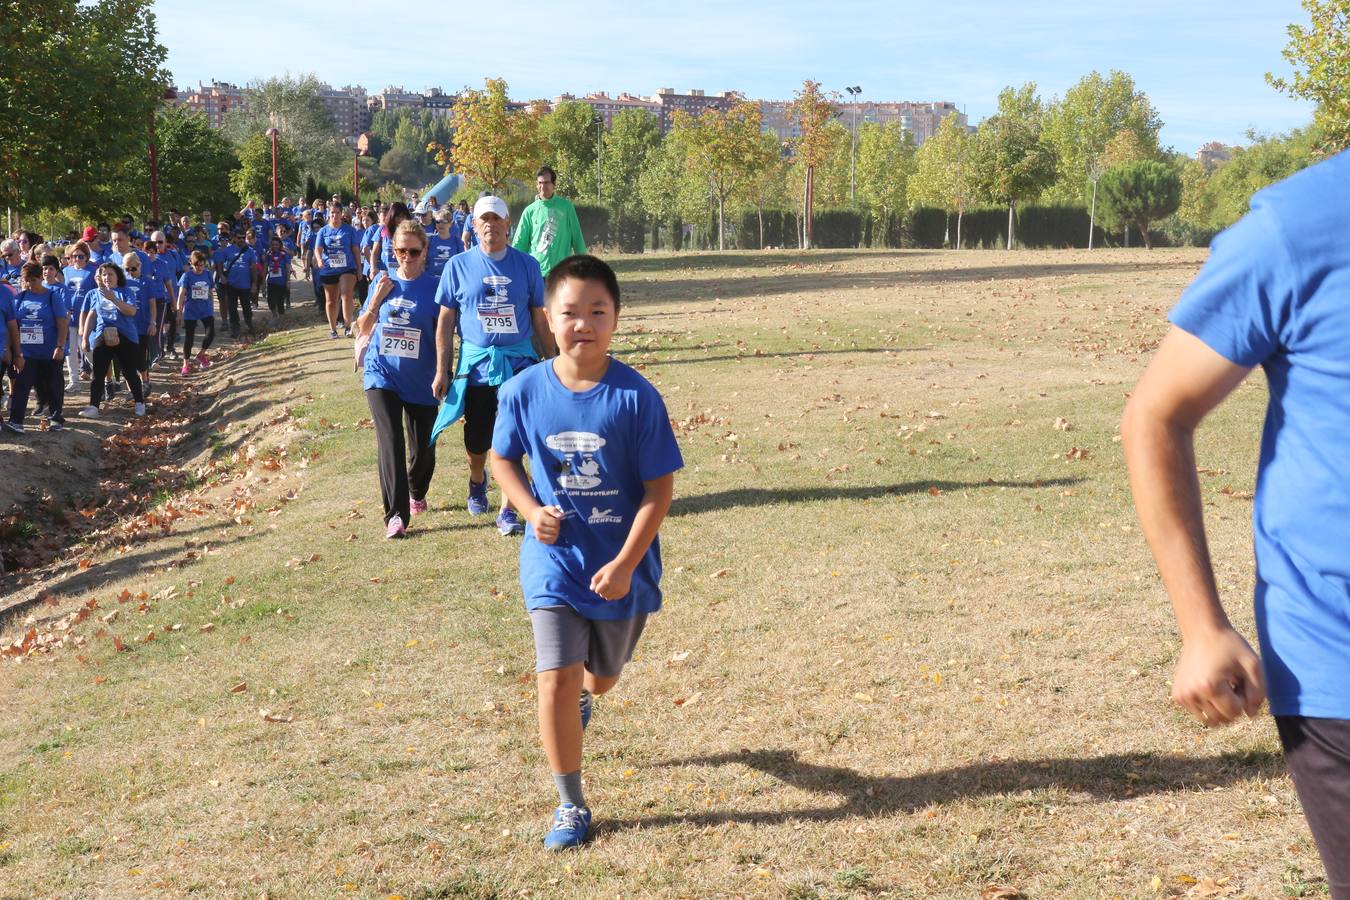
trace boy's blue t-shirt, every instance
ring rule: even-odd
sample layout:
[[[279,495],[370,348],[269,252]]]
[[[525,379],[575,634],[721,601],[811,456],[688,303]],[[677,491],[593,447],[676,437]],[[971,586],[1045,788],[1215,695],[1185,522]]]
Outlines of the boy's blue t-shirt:
[[[20,333],[20,350],[25,359],[52,359],[56,346],[57,332],[56,321],[61,318],[68,318],[63,293],[52,286],[42,292],[22,291],[14,299],[12,305],[12,317],[17,320]],[[0,325],[6,320],[0,315]]]
[[[1249,214],[1214,240],[1208,261],[1168,317],[1177,327],[1195,336],[1233,364],[1264,368],[1270,393],[1258,466],[1253,518],[1256,567],[1255,613],[1272,714],[1350,719],[1350,563],[1346,537],[1350,527],[1350,295],[1350,153],[1343,152],[1254,195]]]
[[[662,398],[655,388],[632,368],[612,359],[600,383],[586,392],[572,392],[560,383],[549,360],[532,366],[500,387],[492,450],[505,459],[516,461],[529,456],[532,492],[540,504],[560,506],[564,513],[558,540],[552,546],[536,540],[532,525],[527,525],[520,556],[520,580],[528,610],[567,605],[588,619],[619,620],[658,610],[661,605],[659,539],[654,541],[633,574],[629,596],[608,602],[590,590],[591,577],[620,553],[645,494],[645,483],[678,470],[684,465]]]
[[[257,263],[257,257],[253,249],[247,246],[241,249],[232,244],[222,247],[216,254],[218,263],[222,269],[227,285],[233,288],[245,290],[251,289],[253,282],[253,268]]]
[[[332,275],[349,272],[355,272],[358,268],[359,240],[355,231],[351,225],[345,223],[337,228],[327,225],[318,231],[316,238],[316,248],[323,261],[323,265],[320,270],[320,275]]]
[[[271,284],[287,285],[289,281],[289,277],[291,258],[289,254],[284,251],[273,251],[269,249],[262,258],[267,282]]]
[[[451,258],[460,252],[460,239],[452,232],[449,237],[443,238],[433,232],[428,237],[427,255],[428,253],[427,268],[436,278],[440,277]]]
[[[214,287],[214,275],[208,269],[199,274],[189,269],[178,281],[178,288],[186,290],[182,319],[187,320],[200,320],[213,317],[212,294]]]
[[[380,306],[378,320],[365,359],[362,389],[376,388],[393,391],[405,402],[435,407],[438,403],[430,387],[435,376],[436,357],[435,334],[440,308],[436,301],[437,280],[427,271],[416,279],[407,280],[394,276],[392,290]],[[391,277],[389,272],[378,274],[371,286],[371,297],[382,280]]]
[[[531,256],[508,246],[502,260],[493,260],[480,249],[453,256],[442,273],[436,297],[438,303],[457,312],[457,331],[465,342],[479,346],[508,346],[533,337],[531,309],[543,307],[543,282],[538,263]],[[487,384],[487,373],[490,363],[486,361],[469,374],[469,384]]]

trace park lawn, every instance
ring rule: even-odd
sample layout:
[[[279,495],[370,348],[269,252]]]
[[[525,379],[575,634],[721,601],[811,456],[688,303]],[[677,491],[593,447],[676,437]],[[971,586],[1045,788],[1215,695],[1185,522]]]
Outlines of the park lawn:
[[[73,629],[85,642],[0,666],[9,713],[0,727],[0,896],[569,896],[974,897],[994,883],[1037,897],[1318,896],[1326,887],[1268,718],[1211,734],[1171,707],[1168,682],[1178,643],[1165,596],[1133,518],[1116,426],[1126,396],[1165,328],[1165,313],[1204,259],[1203,250],[1152,251],[736,253],[618,259],[625,306],[613,350],[662,390],[686,460],[662,535],[666,599],[617,690],[597,703],[583,770],[599,833],[584,852],[554,857],[538,846],[555,800],[535,731],[531,637],[516,578],[516,543],[464,512],[465,475],[457,427],[443,440],[430,511],[400,544],[383,540],[373,438],[346,343],[330,342],[318,327],[278,332],[244,352],[214,384],[251,399],[204,450],[203,486],[174,502],[196,514],[121,554],[105,553],[73,585],[53,585],[65,614],[92,596],[101,608]],[[1251,633],[1250,497],[1266,388],[1258,372],[1202,428],[1197,448],[1218,578],[1238,627]]]

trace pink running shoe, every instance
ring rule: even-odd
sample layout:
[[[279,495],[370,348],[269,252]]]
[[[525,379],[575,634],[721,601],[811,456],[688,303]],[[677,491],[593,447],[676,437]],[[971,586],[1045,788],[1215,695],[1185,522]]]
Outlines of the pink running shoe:
[[[411,499],[410,504],[410,516],[425,514],[428,509],[428,503],[424,500]]]
[[[197,363],[201,369],[208,369],[211,365],[210,359],[204,351],[197,356]]]
[[[396,515],[388,520],[387,527],[386,538],[391,539],[404,537],[406,530],[403,520],[400,516]]]
[[[186,361],[185,361],[180,370],[180,376],[187,376],[191,374],[190,364]]]

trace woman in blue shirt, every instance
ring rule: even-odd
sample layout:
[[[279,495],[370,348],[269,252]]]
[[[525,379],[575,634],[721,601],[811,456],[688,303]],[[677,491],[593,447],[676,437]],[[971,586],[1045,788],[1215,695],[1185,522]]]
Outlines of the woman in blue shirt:
[[[344,221],[341,206],[330,207],[328,223],[316,235],[313,260],[318,269],[325,296],[327,317],[330,325],[330,338],[337,339],[337,318],[340,301],[346,337],[351,335],[351,325],[353,318],[353,300],[359,260],[359,239],[353,227]]]
[[[215,325],[211,298],[215,286],[213,273],[207,268],[207,255],[201,251],[194,251],[189,258],[189,268],[178,281],[176,309],[177,315],[183,324],[184,338],[181,375],[186,376],[191,373],[192,349],[197,323],[202,323],[204,330],[204,339],[196,362],[201,369],[209,368],[211,364],[206,352],[215,337]]]
[[[438,280],[426,270],[427,239],[424,230],[414,221],[404,221],[389,242],[396,259],[396,267],[377,276],[367,306],[357,323],[360,333],[372,335],[365,356],[363,382],[376,433],[379,473],[387,538],[402,538],[412,516],[427,511],[426,498],[435,466],[435,447],[429,438],[437,416],[437,402],[431,389],[436,361],[435,333],[439,312],[436,296]]]
[[[13,310],[20,336],[20,351],[23,361],[11,400],[10,415],[3,427],[10,432],[23,434],[30,390],[39,384],[43,385],[42,394],[49,411],[49,430],[60,431],[63,427],[64,380],[62,368],[67,340],[69,319],[62,292],[43,283],[43,266],[29,262],[21,268],[22,289],[13,302]]]
[[[139,336],[135,323],[138,307],[126,290],[126,277],[121,268],[111,263],[103,263],[96,271],[97,288],[86,296],[86,331],[90,336],[93,349],[93,376],[91,384],[90,405],[80,412],[81,417],[98,419],[104,395],[105,380],[112,361],[117,360],[135,401],[135,416],[145,416],[146,410],[138,368]]]
[[[138,308],[133,320],[139,339],[136,346],[137,362],[136,368],[142,378],[143,390],[149,385],[149,345],[153,342],[150,332],[156,320],[157,306],[154,300],[151,283],[158,273],[148,269],[158,269],[152,262],[144,261],[135,252],[124,254],[122,265],[126,280],[125,290],[129,301]]]
[[[95,267],[91,262],[91,249],[85,241],[81,240],[72,245],[69,252],[71,263],[62,270],[67,288],[67,297],[73,330],[78,332],[80,305],[81,300],[94,286]],[[81,368],[87,367],[89,363],[82,341],[73,340],[68,364],[69,376],[67,390],[76,390],[80,387],[79,376]]]

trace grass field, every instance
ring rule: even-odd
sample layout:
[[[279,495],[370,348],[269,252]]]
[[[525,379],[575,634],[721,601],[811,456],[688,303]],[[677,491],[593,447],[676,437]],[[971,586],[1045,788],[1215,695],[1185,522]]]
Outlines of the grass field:
[[[211,431],[187,462],[201,486],[170,501],[172,524],[111,549],[81,549],[94,564],[51,585],[60,602],[36,614],[48,627],[92,597],[98,604],[55,650],[0,665],[0,896],[537,897],[976,897],[993,884],[1036,898],[1325,895],[1322,873],[1267,718],[1211,734],[1171,707],[1168,682],[1178,643],[1165,596],[1134,520],[1116,427],[1125,398],[1165,327],[1165,313],[1204,258],[1190,251],[736,254],[620,259],[625,307],[614,349],[663,391],[686,459],[663,535],[666,599],[618,688],[596,706],[584,771],[599,835],[584,852],[553,857],[538,846],[555,799],[535,730],[531,637],[516,580],[516,544],[464,511],[465,471],[457,428],[443,440],[430,511],[398,545],[383,540],[369,416],[348,353],[315,327],[278,332],[212,373]],[[1239,628],[1251,631],[1250,498],[1265,388],[1257,373],[1200,431],[1197,454],[1219,581]]]

